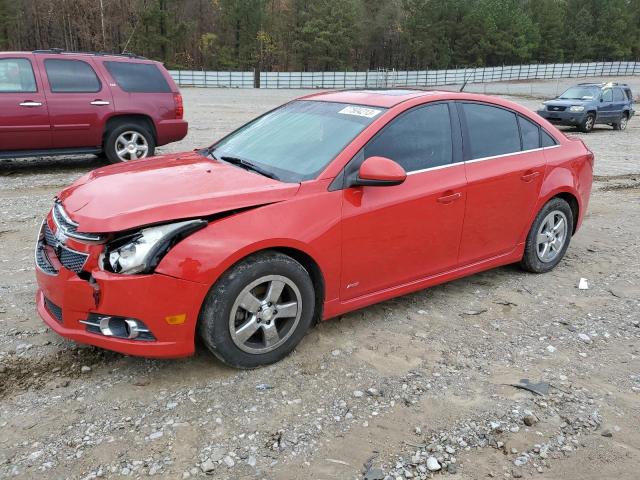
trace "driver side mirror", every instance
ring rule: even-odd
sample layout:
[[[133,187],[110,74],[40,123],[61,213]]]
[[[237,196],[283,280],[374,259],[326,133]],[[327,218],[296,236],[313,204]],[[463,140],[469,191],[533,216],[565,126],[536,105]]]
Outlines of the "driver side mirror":
[[[373,156],[364,160],[359,169],[358,174],[350,186],[391,186],[398,185],[404,182],[407,176],[405,170],[396,162],[388,158],[377,156]]]

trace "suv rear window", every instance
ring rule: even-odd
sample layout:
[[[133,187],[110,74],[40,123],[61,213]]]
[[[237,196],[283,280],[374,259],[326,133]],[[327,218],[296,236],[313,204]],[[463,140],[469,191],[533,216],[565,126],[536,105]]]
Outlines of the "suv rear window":
[[[121,89],[127,92],[144,93],[170,93],[171,89],[163,75],[154,64],[148,64],[104,61],[104,65]]]
[[[101,83],[92,67],[86,62],[79,60],[46,59],[44,63],[51,91],[54,93],[81,93],[98,92],[102,89]]]
[[[10,58],[6,59],[0,59],[0,93],[35,93],[37,90],[33,70],[29,60],[22,58]]]

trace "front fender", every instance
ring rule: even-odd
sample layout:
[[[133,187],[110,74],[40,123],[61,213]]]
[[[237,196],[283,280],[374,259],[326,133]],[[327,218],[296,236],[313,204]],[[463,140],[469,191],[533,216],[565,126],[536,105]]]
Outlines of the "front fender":
[[[156,271],[163,274],[212,286],[223,273],[239,261],[252,254],[266,249],[285,248],[297,250],[312,258],[319,267],[326,285],[325,300],[337,299],[341,261],[340,230],[341,192],[327,192],[325,187],[324,192],[313,195],[304,195],[288,201],[262,206],[235,214],[213,222],[206,227],[181,241],[163,258]]]

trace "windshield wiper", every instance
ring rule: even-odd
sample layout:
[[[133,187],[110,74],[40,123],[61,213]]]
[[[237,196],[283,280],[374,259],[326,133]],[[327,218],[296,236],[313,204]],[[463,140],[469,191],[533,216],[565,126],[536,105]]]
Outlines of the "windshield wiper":
[[[244,168],[255,172],[272,179],[280,180],[278,176],[271,172],[250,162],[250,161],[238,157],[228,156],[221,156],[220,159],[224,161]],[[209,154],[212,155],[212,153]]]

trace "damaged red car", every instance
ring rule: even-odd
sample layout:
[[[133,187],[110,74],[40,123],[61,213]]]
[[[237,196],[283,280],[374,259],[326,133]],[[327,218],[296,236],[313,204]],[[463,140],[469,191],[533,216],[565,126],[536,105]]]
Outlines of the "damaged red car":
[[[205,149],[104,167],[86,174],[59,194],[40,231],[36,246],[37,311],[53,331],[76,341],[128,354],[150,357],[176,357],[193,355],[197,336],[222,362],[247,368],[275,362],[291,352],[315,322],[453,279],[506,264],[519,263],[527,271],[541,273],[553,269],[563,257],[585,214],[591,189],[594,156],[581,141],[567,137],[535,113],[507,100],[472,94],[413,90],[362,90],[314,94],[288,103],[259,117]]]

